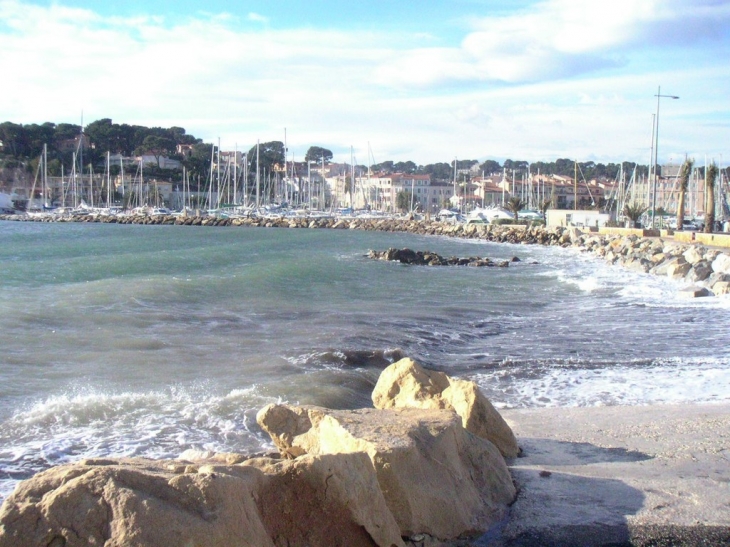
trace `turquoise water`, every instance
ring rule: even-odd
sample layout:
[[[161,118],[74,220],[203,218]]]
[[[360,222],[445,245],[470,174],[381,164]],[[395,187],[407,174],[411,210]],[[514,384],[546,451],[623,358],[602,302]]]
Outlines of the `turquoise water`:
[[[570,250],[360,231],[0,222],[0,497],[19,479],[50,465],[89,456],[124,455],[174,457],[188,448],[247,452],[270,446],[255,423],[255,412],[270,401],[309,403],[345,409],[370,405],[369,394],[381,369],[401,355],[409,355],[428,366],[477,381],[497,406],[510,407],[710,402],[730,399],[730,302],[725,298],[684,300],[675,282],[629,272]],[[407,247],[448,255],[522,259],[508,268],[414,267],[365,259],[368,249]]]

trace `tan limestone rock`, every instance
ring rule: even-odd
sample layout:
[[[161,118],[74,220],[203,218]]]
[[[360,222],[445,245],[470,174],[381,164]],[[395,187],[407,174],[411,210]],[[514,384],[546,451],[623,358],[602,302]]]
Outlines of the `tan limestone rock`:
[[[714,272],[730,274],[730,255],[723,253],[716,256],[712,263],[712,268]]]
[[[264,525],[276,545],[299,546],[316,546],[370,547],[374,545],[386,547],[403,547],[400,530],[386,503],[370,458],[363,452],[314,456],[305,455],[294,460],[275,460],[260,458],[250,460],[243,465],[257,467],[267,476],[258,498]]]
[[[168,470],[161,462],[134,459],[101,465],[80,463],[51,468],[20,484],[0,509],[0,547],[32,547],[51,545],[70,547],[105,546],[103,547],[178,545],[214,546],[235,545],[257,547],[274,546],[259,517],[259,512],[252,494],[263,474],[252,468],[240,476],[200,473],[177,474]]]
[[[470,434],[462,427],[460,418],[451,410],[415,409],[384,410],[368,409],[337,411],[314,407],[293,407],[285,405],[270,405],[258,413],[256,421],[279,443],[292,442],[285,450],[313,454],[334,454],[364,452],[370,457],[387,504],[398,524],[402,535],[424,533],[445,539],[487,530],[491,525],[502,519],[516,492],[503,457],[492,443]],[[312,429],[302,432],[303,412],[307,414]],[[290,430],[276,430],[276,426],[289,425]],[[294,415],[289,419],[283,419],[282,415],[288,411]]]
[[[233,466],[221,463],[237,459],[229,454],[196,461],[157,461],[137,459],[93,460],[52,468],[20,484],[0,509],[0,547],[75,546],[134,547],[184,546],[207,547],[273,547],[283,545],[294,547],[362,546],[403,547],[399,529],[385,502],[370,459],[363,453],[326,456],[306,456],[293,461],[254,459]]]
[[[721,281],[712,285],[712,291],[715,295],[719,295],[730,294],[730,282]]]
[[[687,262],[678,262],[670,265],[666,269],[666,274],[668,277],[678,279],[684,277],[691,269],[691,265]]]
[[[682,255],[689,264],[694,265],[702,260],[706,251],[705,247],[694,246],[690,246]]]
[[[495,444],[504,457],[515,457],[519,452],[517,441],[511,429],[491,403],[480,391],[477,385],[473,382],[451,378],[442,372],[425,369],[410,358],[404,358],[386,368],[381,374],[372,394],[372,399],[376,408],[436,408],[453,410],[461,417],[463,425],[470,432]]]

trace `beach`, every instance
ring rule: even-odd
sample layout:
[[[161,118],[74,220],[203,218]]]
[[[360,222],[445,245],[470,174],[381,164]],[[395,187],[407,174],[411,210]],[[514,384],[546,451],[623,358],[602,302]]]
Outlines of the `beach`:
[[[525,409],[506,410],[501,413],[513,429],[523,450],[523,455],[510,461],[510,468],[519,490],[518,499],[512,507],[510,520],[502,532],[505,545],[668,545],[728,545],[730,541],[730,404],[701,404]]]
[[[344,229],[322,230],[63,223],[1,222],[5,245],[0,249],[6,290],[0,297],[0,485],[2,499],[21,481],[53,466],[97,458],[173,459],[189,450],[251,454],[270,451],[271,443],[254,422],[257,410],[272,402],[311,404],[337,409],[368,408],[374,383],[382,369],[406,354],[426,366],[476,383],[514,428],[524,455],[508,463],[520,491],[508,521],[476,545],[724,545],[728,538],[728,416],[730,373],[728,297],[688,298],[681,293],[687,281],[625,268],[565,243],[556,246],[514,244],[441,234]],[[369,251],[394,247],[436,252],[443,256],[484,257],[510,266],[498,268],[414,266],[366,258]],[[506,230],[506,242],[517,233]]]

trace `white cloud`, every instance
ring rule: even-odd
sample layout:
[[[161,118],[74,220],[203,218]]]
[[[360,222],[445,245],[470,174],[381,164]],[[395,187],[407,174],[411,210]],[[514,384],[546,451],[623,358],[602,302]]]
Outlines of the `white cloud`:
[[[290,147],[300,159],[310,145],[317,144],[334,150],[354,148],[359,161],[366,161],[368,140],[377,159],[410,160],[425,163],[461,158],[506,157],[531,160],[598,155],[599,159],[647,161],[657,84],[683,98],[662,110],[662,151],[679,154],[686,148],[712,154],[728,141],[727,90],[730,72],[719,55],[716,64],[648,69],[654,58],[637,70],[616,56],[615,49],[633,56],[628,45],[646,25],[644,17],[659,18],[614,1],[615,11],[630,10],[629,20],[605,12],[606,35],[596,36],[594,26],[579,44],[565,38],[578,24],[568,12],[568,0],[539,4],[531,13],[478,22],[459,47],[410,47],[414,43],[436,43],[418,36],[316,29],[245,30],[230,16],[209,15],[172,24],[156,17],[103,18],[92,11],[0,0],[0,71],[4,76],[0,119],[29,124],[47,121],[77,123],[83,109],[87,122],[107,116],[120,123],[185,127],[190,133],[210,141],[221,138],[224,146],[249,147],[258,140],[281,140],[286,126]],[[687,15],[679,2],[652,2],[665,23]],[[703,17],[722,16],[721,4],[705,2],[697,8]],[[547,13],[560,31],[542,37],[537,31]],[[509,85],[492,85],[494,79],[515,82]],[[611,69],[592,73],[598,65]],[[675,53],[666,56],[675,64]]]
[[[267,24],[269,23],[269,18],[265,16],[258,14],[259,13],[249,12],[247,18],[249,21]]]
[[[528,10],[506,16],[488,17],[472,21],[473,29],[463,40],[460,47],[437,50],[417,49],[383,65],[377,73],[383,82],[397,82],[403,85],[430,85],[461,81],[533,82],[572,76],[620,66],[626,62],[626,54],[634,49],[645,50],[658,46],[688,46],[704,40],[718,40],[727,34],[727,25],[730,21],[730,3],[711,0],[699,0],[690,4],[681,0],[615,0],[608,2],[577,0],[551,0],[531,6]]]

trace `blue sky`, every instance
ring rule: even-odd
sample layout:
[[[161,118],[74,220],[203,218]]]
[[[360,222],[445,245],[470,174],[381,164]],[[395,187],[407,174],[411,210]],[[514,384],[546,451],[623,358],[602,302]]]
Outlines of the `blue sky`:
[[[659,161],[680,161],[688,153],[700,164],[707,158],[730,164],[730,0],[615,0],[608,2],[576,0],[514,1],[468,0],[336,2],[327,0],[263,2],[159,0],[117,2],[0,0],[0,119],[18,123],[79,122],[83,110],[85,123],[105,117],[120,123],[185,127],[189,132],[210,142],[220,140],[223,148],[248,148],[257,141],[283,140],[285,127],[289,149],[300,160],[311,144],[333,149],[336,160],[349,160],[351,146],[359,163],[367,163],[369,148],[376,163],[387,159],[428,163],[458,159],[550,161],[560,157],[589,161],[649,161],[658,86],[663,94],[680,95],[680,100],[660,99]]]

